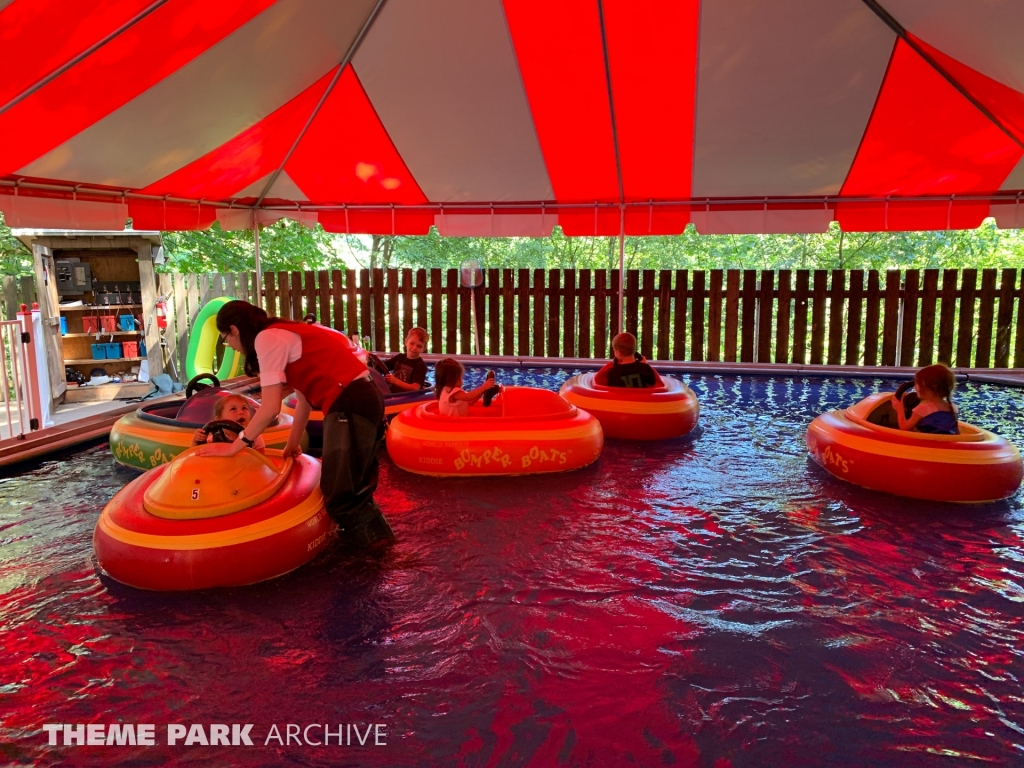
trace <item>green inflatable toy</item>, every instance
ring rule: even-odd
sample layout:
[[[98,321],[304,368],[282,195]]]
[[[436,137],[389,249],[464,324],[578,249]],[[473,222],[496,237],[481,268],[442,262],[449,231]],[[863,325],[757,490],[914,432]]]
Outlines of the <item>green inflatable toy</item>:
[[[219,297],[211,300],[203,307],[196,318],[190,336],[185,364],[186,378],[190,380],[200,373],[214,374],[219,380],[223,381],[243,375],[244,371],[244,356],[224,345],[219,368],[215,369],[217,348],[220,336],[216,326],[216,316],[221,307],[234,299],[230,297]]]

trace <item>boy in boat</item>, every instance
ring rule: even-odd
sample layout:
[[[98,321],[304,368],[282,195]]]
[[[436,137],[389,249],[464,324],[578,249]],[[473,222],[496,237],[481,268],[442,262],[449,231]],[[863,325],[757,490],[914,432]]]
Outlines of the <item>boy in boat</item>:
[[[643,357],[636,354],[637,339],[632,333],[624,332],[616,335],[612,342],[614,360],[600,369],[595,377],[596,381],[602,381],[611,387],[642,388],[654,387],[657,383],[657,375],[651,366],[647,364]]]
[[[959,434],[958,427],[957,407],[952,403],[951,395],[955,385],[955,378],[953,373],[946,365],[939,363],[922,368],[915,373],[914,388],[920,401],[907,416],[900,400],[900,406],[895,408],[901,429],[933,434]]]
[[[412,327],[405,338],[405,353],[399,353],[388,359],[384,364],[389,372],[384,377],[393,393],[416,391],[425,387],[425,382],[427,374],[427,366],[421,355],[425,349],[429,336],[424,328],[418,327]]]
[[[250,423],[251,415],[248,400],[240,395],[232,394],[222,397],[218,397],[213,409],[213,419],[237,422],[243,429]],[[207,433],[203,428],[198,428],[194,434],[192,447],[213,442],[213,436]],[[259,452],[265,452],[265,442],[261,436],[257,436],[252,447]]]
[[[445,416],[468,416],[470,405],[491,392],[497,392],[498,386],[495,382],[495,375],[493,371],[489,371],[484,383],[479,387],[468,392],[463,389],[464,368],[460,362],[452,357],[439,360],[435,367],[435,393],[438,400],[438,413]],[[489,405],[489,398],[484,402]]]

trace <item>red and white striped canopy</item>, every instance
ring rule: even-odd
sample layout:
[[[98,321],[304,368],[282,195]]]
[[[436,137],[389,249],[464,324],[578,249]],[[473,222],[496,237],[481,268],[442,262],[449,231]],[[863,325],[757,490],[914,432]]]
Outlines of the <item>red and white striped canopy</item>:
[[[1018,192],[1024,187],[1024,2],[1017,0],[322,0],[0,0],[0,205],[10,226],[119,229],[130,215],[137,229],[241,228],[287,216],[337,232],[423,234],[434,224],[446,235],[546,235],[559,223],[567,234],[675,234],[692,221],[702,233],[823,231],[835,220],[847,231],[966,228],[993,214],[1002,227],[1024,226]]]

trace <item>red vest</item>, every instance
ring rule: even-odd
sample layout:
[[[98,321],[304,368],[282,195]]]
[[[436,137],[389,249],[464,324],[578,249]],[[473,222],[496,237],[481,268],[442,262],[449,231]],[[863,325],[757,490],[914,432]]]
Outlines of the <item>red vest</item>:
[[[302,339],[302,353],[299,359],[286,365],[285,372],[288,386],[302,393],[313,408],[327,412],[344,387],[360,375],[366,374],[368,368],[355,354],[356,348],[344,334],[327,327],[284,320],[279,320],[268,326],[296,333]]]

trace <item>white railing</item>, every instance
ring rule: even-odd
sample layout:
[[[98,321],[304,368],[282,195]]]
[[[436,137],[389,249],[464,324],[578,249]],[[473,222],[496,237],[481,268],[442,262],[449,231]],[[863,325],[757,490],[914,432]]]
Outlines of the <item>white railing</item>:
[[[40,407],[36,373],[35,353],[30,341],[31,317],[22,304],[23,311],[18,313],[20,319],[0,322],[0,389],[3,401],[0,407],[0,439],[22,438],[31,430],[40,428]]]

